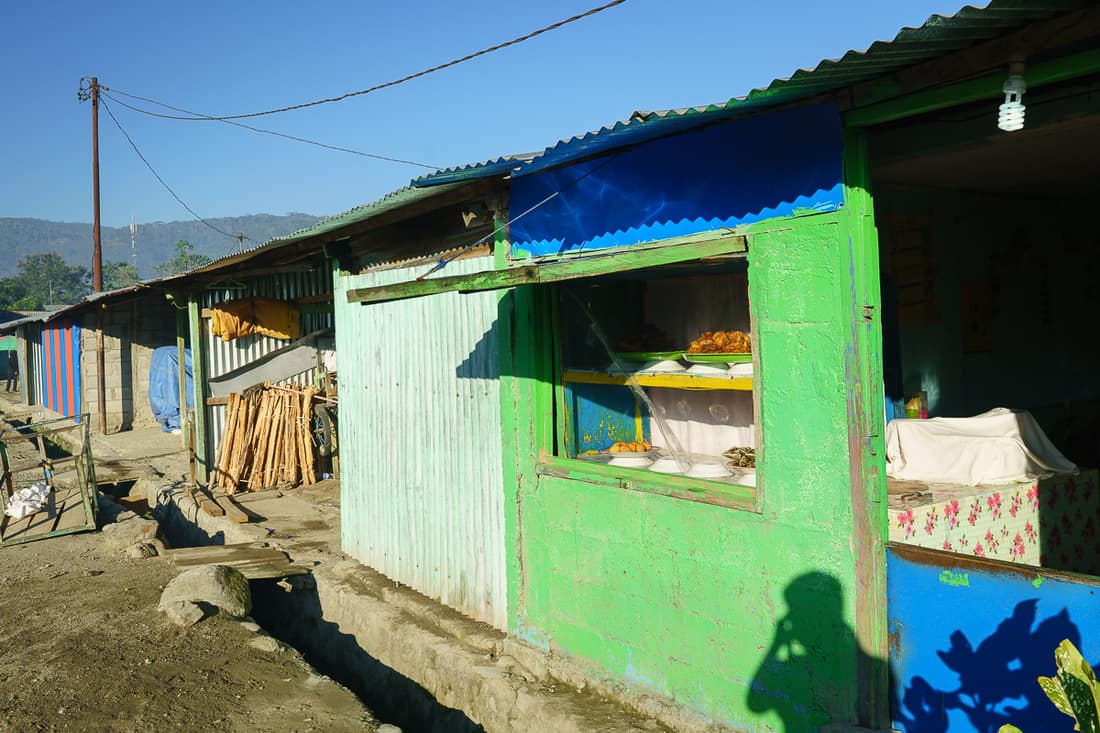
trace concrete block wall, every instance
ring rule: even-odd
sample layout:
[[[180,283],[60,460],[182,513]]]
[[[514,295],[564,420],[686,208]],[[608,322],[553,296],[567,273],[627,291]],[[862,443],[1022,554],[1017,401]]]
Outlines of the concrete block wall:
[[[152,353],[155,348],[175,344],[175,314],[171,305],[158,295],[108,305],[103,311],[104,376],[106,422],[108,433],[156,425],[148,400],[149,370]],[[92,426],[98,426],[98,363],[96,349],[97,312],[91,310],[83,315],[81,344],[82,406],[92,417]]]

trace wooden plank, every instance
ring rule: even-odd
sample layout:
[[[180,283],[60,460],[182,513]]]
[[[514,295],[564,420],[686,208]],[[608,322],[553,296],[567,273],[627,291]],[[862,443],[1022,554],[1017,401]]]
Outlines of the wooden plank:
[[[203,511],[212,516],[219,517],[224,515],[224,510],[216,503],[202,490],[196,489],[194,492],[193,497]]]
[[[1005,75],[1003,71],[949,85],[939,86],[923,91],[858,108],[844,114],[845,128],[880,125],[900,119],[982,100],[1000,98],[1003,94],[1002,87]],[[1028,86],[1033,89],[1044,85],[1086,76],[1100,71],[1100,50],[1093,49],[1069,56],[1029,65],[1026,71]]]
[[[176,308],[176,340],[178,367],[177,380],[180,411],[181,443],[185,449],[188,445],[189,427],[186,406],[187,385],[186,380],[186,364],[185,355],[188,326],[187,312],[185,308],[176,305],[173,299],[173,304]]]
[[[235,503],[240,504],[255,501],[276,499],[283,496],[283,491],[276,487],[270,487],[248,492],[232,494],[232,499]],[[228,492],[222,493],[215,493],[213,497],[226,496]]]
[[[208,406],[218,406],[227,405],[231,396],[226,396],[224,397],[210,397],[206,398],[205,403]]]
[[[197,480],[205,485],[211,461],[207,449],[207,414],[205,402],[204,336],[204,330],[199,315],[199,305],[196,296],[192,295],[188,302],[190,340],[192,352],[193,395],[195,435],[194,452],[197,463]],[[187,402],[181,398],[181,406]]]
[[[238,523],[248,523],[250,520],[249,516],[243,511],[227,496],[215,496],[214,499],[218,506],[222,508],[228,518]]]
[[[348,303],[383,302],[449,292],[469,293],[507,288],[520,285],[556,282],[618,272],[644,269],[708,258],[743,253],[748,249],[746,236],[731,232],[709,232],[668,241],[658,246],[619,248],[606,252],[546,262],[539,265],[526,265],[465,275],[450,276],[365,288],[349,289],[346,293]]]

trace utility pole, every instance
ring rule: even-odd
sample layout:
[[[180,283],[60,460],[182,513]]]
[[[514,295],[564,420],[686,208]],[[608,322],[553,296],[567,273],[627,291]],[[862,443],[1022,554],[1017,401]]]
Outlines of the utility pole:
[[[93,287],[95,292],[103,292],[100,216],[99,163],[98,136],[98,113],[99,93],[97,77],[91,77],[90,84],[92,122],[93,184],[93,207],[94,211],[93,230],[94,249],[93,254]]]
[[[99,91],[97,77],[91,77],[86,91],[82,84],[78,94],[78,100],[90,99],[91,103],[92,124],[93,224],[93,288],[96,293],[103,292],[100,213],[98,122]],[[97,399],[99,431],[102,435],[107,433],[105,387],[105,367],[102,305],[97,305],[96,310]]]

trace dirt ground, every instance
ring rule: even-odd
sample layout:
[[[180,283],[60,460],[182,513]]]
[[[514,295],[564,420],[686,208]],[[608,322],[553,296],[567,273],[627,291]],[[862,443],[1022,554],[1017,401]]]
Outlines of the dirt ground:
[[[214,615],[185,630],[171,624],[156,608],[162,587],[177,574],[170,562],[160,558],[132,560],[104,547],[97,533],[61,537],[0,549],[0,690],[0,731],[135,731],[139,730],[308,731],[371,731],[377,728],[374,718],[351,692],[314,672],[293,649],[268,654],[248,646],[255,634],[236,621]]]
[[[59,731],[219,730],[224,731],[374,731],[379,724],[353,693],[315,672],[295,650],[261,651],[248,645],[258,635],[235,620],[214,615],[187,629],[173,625],[156,609],[162,589],[178,572],[165,558],[132,559],[106,545],[98,532],[68,535],[0,549],[0,732]]]

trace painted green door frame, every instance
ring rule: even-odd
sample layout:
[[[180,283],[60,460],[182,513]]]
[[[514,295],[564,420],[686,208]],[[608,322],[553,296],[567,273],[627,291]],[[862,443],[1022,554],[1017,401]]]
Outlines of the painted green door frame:
[[[852,335],[846,360],[847,379],[850,386],[849,423],[853,512],[856,531],[857,594],[856,635],[870,658],[888,659],[885,548],[888,526],[884,436],[885,428],[879,248],[875,222],[867,133],[872,127],[1000,96],[1004,74],[993,74],[956,84],[935,88],[859,108],[846,113],[844,161],[847,265],[851,276]],[[1100,72],[1100,51],[1091,50],[1031,65],[1026,74],[1031,87],[1085,77]],[[868,668],[860,672],[861,718],[873,728],[889,726],[889,682],[884,664],[877,669]]]
[[[856,639],[866,653],[862,660],[887,660],[887,629],[885,544],[888,533],[884,441],[885,419],[878,235],[875,227],[866,138],[862,130],[849,128],[845,133],[844,166],[846,216],[841,219],[845,270],[850,276],[850,291],[844,299],[850,310],[850,334],[845,356],[846,381],[849,387],[848,432],[856,572]],[[890,719],[887,665],[868,663],[858,671],[860,721],[875,730],[887,726]]]

